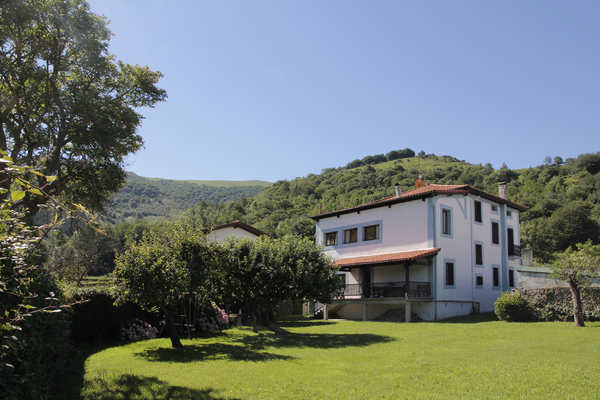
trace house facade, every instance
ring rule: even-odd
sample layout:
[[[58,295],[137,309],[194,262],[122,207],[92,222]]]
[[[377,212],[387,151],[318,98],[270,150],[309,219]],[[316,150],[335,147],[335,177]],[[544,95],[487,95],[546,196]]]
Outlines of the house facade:
[[[254,239],[255,238],[264,235],[269,236],[269,235],[250,225],[238,220],[233,222],[212,227],[202,230],[206,233],[208,238],[213,241],[223,242],[228,236],[236,236],[239,238],[249,237]]]
[[[312,216],[316,223],[316,240],[325,246],[324,252],[333,258],[340,269],[340,290],[333,304],[325,307],[324,318],[332,311],[344,319],[374,319],[389,309],[404,308],[408,323],[413,312],[422,320],[435,320],[478,312],[493,311],[495,301],[504,291],[517,287],[517,268],[520,264],[520,244],[519,215],[528,208],[506,199],[506,185],[500,184],[499,197],[467,185],[438,185],[432,184],[403,193],[397,185],[395,195],[359,206]]]

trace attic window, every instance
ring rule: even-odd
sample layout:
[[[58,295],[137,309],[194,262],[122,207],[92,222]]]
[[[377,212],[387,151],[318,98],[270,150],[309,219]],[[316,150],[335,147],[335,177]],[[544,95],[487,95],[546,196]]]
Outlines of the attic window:
[[[379,239],[379,225],[374,225],[370,226],[367,226],[363,228],[363,239],[364,241],[375,240]]]
[[[475,218],[474,216],[475,221],[481,223],[482,221],[482,210],[481,203],[480,201],[476,201],[474,202],[475,212]]]
[[[357,242],[357,228],[351,228],[353,229],[344,230],[343,233],[343,239],[345,244],[349,243],[353,243]]]
[[[498,210],[498,209],[497,205],[492,204],[491,207],[491,211],[493,212],[497,212]]]

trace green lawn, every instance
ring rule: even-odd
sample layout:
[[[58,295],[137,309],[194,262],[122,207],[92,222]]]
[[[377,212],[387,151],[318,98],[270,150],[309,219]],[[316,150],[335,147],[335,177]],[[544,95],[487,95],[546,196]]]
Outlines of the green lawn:
[[[162,339],[133,343],[120,343],[82,351],[77,369],[85,373],[69,388],[85,399],[314,399],[487,398],[567,399],[597,398],[600,394],[600,323],[590,323],[584,328],[574,328],[572,323],[509,323],[493,321],[477,322],[471,318],[453,320],[448,323],[396,323],[337,321],[327,322],[295,318],[281,324],[295,334],[279,338],[266,331],[254,335],[248,328],[227,330],[224,334],[206,334],[183,342],[184,349],[171,350],[169,339]],[[65,398],[80,398],[65,393]]]

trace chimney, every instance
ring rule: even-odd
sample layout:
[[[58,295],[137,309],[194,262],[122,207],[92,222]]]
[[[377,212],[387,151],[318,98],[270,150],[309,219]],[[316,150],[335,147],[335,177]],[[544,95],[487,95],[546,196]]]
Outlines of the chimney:
[[[402,189],[400,185],[398,184],[395,185],[396,198],[400,198],[402,194]]]
[[[507,199],[506,187],[506,183],[504,182],[500,182],[499,185],[499,197],[504,198],[502,199]]]

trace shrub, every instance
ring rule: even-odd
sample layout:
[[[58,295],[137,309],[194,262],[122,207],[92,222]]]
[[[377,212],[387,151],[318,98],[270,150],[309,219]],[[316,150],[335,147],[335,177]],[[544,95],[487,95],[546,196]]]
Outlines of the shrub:
[[[157,338],[159,333],[158,329],[152,326],[148,323],[137,318],[130,323],[129,323],[127,327],[123,327],[121,333],[121,340],[137,341]]]
[[[108,341],[120,339],[122,329],[129,322],[137,318],[150,321],[155,327],[158,323],[157,315],[146,313],[137,305],[133,303],[125,303],[118,306],[114,305],[116,298],[110,291],[98,288],[89,289],[85,288],[73,294],[73,300],[81,299],[86,301],[71,307],[71,334],[73,342],[77,347],[99,344]]]
[[[517,291],[512,292],[505,292],[495,301],[495,313],[500,320],[511,322],[527,322],[533,320],[533,313],[527,300]]]
[[[219,330],[228,329],[230,321],[229,317],[225,311],[221,309],[213,302],[211,302],[212,308],[213,316],[209,316],[198,319],[198,325],[201,330]]]

